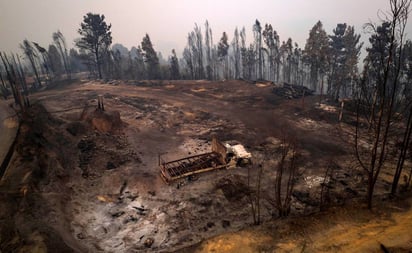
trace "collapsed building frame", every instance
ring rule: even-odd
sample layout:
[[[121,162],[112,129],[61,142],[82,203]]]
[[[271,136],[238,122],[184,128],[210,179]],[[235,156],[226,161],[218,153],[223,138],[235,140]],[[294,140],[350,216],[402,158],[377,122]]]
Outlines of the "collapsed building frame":
[[[159,162],[160,174],[162,178],[167,184],[173,181],[190,176],[196,174],[228,167],[228,161],[226,160],[227,154],[227,149],[216,137],[212,137],[212,151],[207,153],[191,156],[176,160],[167,162],[165,162],[159,154]]]

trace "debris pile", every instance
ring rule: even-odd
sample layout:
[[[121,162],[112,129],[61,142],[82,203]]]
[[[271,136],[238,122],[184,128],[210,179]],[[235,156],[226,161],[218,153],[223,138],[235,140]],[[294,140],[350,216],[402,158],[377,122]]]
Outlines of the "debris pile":
[[[293,99],[300,98],[303,96],[309,96],[314,94],[314,91],[304,86],[295,85],[286,83],[284,83],[282,87],[277,87],[273,88],[272,92],[277,95],[288,99]]]

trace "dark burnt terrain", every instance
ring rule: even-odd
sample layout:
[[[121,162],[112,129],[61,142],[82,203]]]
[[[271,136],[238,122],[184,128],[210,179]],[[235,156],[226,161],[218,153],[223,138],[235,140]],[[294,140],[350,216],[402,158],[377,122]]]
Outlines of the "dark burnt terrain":
[[[0,186],[1,192],[0,218],[2,222],[0,237],[1,249],[5,252],[112,252],[168,252],[181,250],[215,236],[245,229],[253,224],[249,195],[253,191],[247,183],[255,178],[258,164],[264,167],[262,186],[262,221],[272,225],[277,214],[271,204],[277,156],[282,139],[287,136],[295,138],[298,148],[296,186],[292,199],[291,220],[319,212],[321,185],[327,184],[326,205],[332,207],[357,204],[365,195],[365,176],[357,167],[352,155],[351,135],[353,116],[345,111],[343,123],[338,122],[338,110],[335,104],[324,101],[320,105],[318,96],[288,99],[271,92],[276,86],[270,83],[252,83],[241,81],[212,82],[204,81],[184,81],[127,83],[118,81],[109,83],[80,81],[69,85],[59,86],[32,95],[33,105],[26,120],[22,124],[14,155]],[[166,185],[159,176],[158,161],[159,153],[166,161],[209,151],[212,135],[222,141],[242,143],[253,155],[253,165],[201,174],[194,181],[183,180]],[[390,180],[383,177],[377,187],[378,201],[386,198],[385,192]],[[97,95],[103,95],[105,111],[97,110]],[[332,174],[326,183],[324,176],[328,166]],[[270,250],[283,249],[272,242]],[[285,231],[285,236],[293,231]],[[387,170],[382,175],[389,175]]]

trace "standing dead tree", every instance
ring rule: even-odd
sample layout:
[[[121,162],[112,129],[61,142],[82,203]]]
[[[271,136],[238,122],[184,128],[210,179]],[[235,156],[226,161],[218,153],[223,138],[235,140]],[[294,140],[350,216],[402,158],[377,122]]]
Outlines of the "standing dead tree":
[[[331,200],[330,193],[330,189],[333,188],[332,183],[336,180],[333,176],[335,172],[335,169],[339,167],[338,166],[333,160],[330,160],[327,165],[323,179],[323,182],[321,183],[320,200],[320,210],[323,211],[329,204]]]
[[[274,198],[270,202],[278,212],[278,217],[285,217],[289,215],[290,211],[293,190],[297,166],[296,165],[296,160],[297,154],[296,149],[296,140],[295,138],[284,135],[282,142],[280,146],[280,155],[277,161],[276,167],[275,186],[275,194]]]
[[[367,183],[367,207],[371,209],[375,185],[381,170],[385,163],[388,153],[388,143],[390,139],[390,132],[394,130],[394,123],[397,101],[400,87],[399,86],[400,60],[396,58],[402,56],[402,51],[405,27],[407,22],[411,0],[390,0],[390,5],[391,11],[388,13],[386,22],[383,22],[382,26],[376,26],[372,24],[367,25],[374,33],[369,40],[377,46],[368,49],[369,54],[366,60],[365,68],[363,76],[360,82],[357,98],[358,103],[357,118],[355,130],[355,155],[361,168],[366,172],[368,180]],[[361,114],[369,125],[368,129],[361,127]]]
[[[67,52],[67,48],[65,39],[62,33],[58,30],[58,31],[53,33],[52,38],[53,36],[53,40],[60,54],[63,61],[64,68],[68,79],[71,79],[71,73],[70,60]]]
[[[263,167],[262,163],[263,157],[262,159],[258,159],[257,166],[257,173],[256,177],[255,184],[252,189],[252,184],[251,180],[252,178],[251,171],[251,167],[248,168],[248,172],[247,185],[250,191],[248,195],[250,204],[251,206],[251,211],[253,219],[254,225],[259,225],[261,222],[261,190],[263,171]]]
[[[29,61],[33,71],[37,85],[36,87],[41,87],[41,80],[38,71],[36,61],[37,58],[38,60],[38,56],[37,53],[35,49],[30,42],[26,39],[23,42],[23,44],[20,44],[21,49],[22,49],[25,55]]]
[[[42,64],[40,63],[43,68],[42,68],[44,72],[43,74],[46,76],[46,82],[50,80],[50,62],[47,50],[39,45],[38,43],[34,42],[32,42],[32,43],[40,54],[41,54],[43,62]]]
[[[24,95],[21,94],[20,90],[23,88],[20,82],[20,86],[19,84],[19,80],[18,75],[16,70],[18,66],[16,66],[11,63],[6,55],[0,52],[0,58],[4,66],[7,77],[7,79],[12,90],[12,92],[14,99],[16,105],[19,105],[22,112],[23,114],[25,111],[26,107],[30,106],[28,96]]]
[[[8,98],[9,92],[7,88],[6,84],[3,78],[1,68],[0,69],[0,79],[1,83],[0,90],[2,95],[5,100]]]

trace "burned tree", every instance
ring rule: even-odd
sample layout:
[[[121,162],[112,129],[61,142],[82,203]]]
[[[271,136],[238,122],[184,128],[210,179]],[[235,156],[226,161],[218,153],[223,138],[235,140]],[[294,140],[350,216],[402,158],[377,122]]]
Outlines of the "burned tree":
[[[237,79],[240,77],[240,61],[241,57],[239,41],[239,32],[237,26],[234,32],[234,37],[232,43],[233,54],[234,68],[234,78]]]
[[[46,83],[50,78],[50,62],[47,50],[39,45],[38,43],[34,42],[32,42],[35,47],[40,54],[41,54],[43,62],[44,63],[40,65],[42,66],[43,73],[46,77]]]
[[[401,177],[405,162],[407,158],[411,159],[411,149],[412,121],[412,91],[411,87],[412,77],[412,42],[409,40],[407,40],[402,50],[401,61],[401,73],[402,99],[401,112],[403,125],[404,125],[403,133],[397,143],[397,147],[399,148],[398,160],[396,165],[395,172],[392,184],[391,190],[391,194],[395,195],[397,193],[399,181]],[[409,173],[409,176],[404,175],[405,189],[407,189],[410,183],[411,179],[411,173]]]
[[[194,31],[190,32],[187,37],[187,45],[183,52],[183,56],[189,69],[190,74],[192,79],[202,79],[205,77],[205,73],[203,63],[203,39],[200,27],[196,23],[195,26]]]
[[[21,111],[24,113],[27,106],[28,108],[29,105],[29,100],[27,96],[23,96],[20,91],[23,87],[19,83],[19,79],[17,71],[17,66],[16,66],[9,61],[8,57],[0,52],[0,58],[4,66],[7,77],[7,79],[12,90],[12,92],[14,99],[16,105],[20,106]]]
[[[207,20],[206,19],[205,26],[205,43],[206,63],[206,76],[208,80],[213,80],[214,72],[213,74],[214,70],[213,64],[214,65],[212,57],[213,42],[212,31],[209,24]]]
[[[170,60],[170,76],[172,80],[179,80],[180,78],[180,74],[178,58],[177,59],[176,53],[174,49],[172,49],[172,57],[171,55],[169,62]]]
[[[254,26],[253,24],[253,28],[255,43],[255,50],[257,58],[256,61],[257,64],[256,69],[257,69],[256,74],[256,79],[262,79],[263,75],[263,64],[262,45],[262,28],[260,22],[256,19]]]
[[[357,108],[357,118],[355,130],[355,154],[360,166],[365,172],[367,176],[367,207],[371,209],[375,186],[381,170],[385,165],[388,154],[388,145],[391,135],[395,127],[394,123],[400,88],[399,82],[400,76],[400,58],[402,54],[404,34],[408,16],[411,0],[390,0],[390,6],[391,10],[388,15],[388,19],[379,26],[368,24],[367,26],[373,33],[370,39],[372,47],[367,50],[368,54],[362,79],[360,81],[356,98],[358,102]],[[366,122],[369,127],[362,127],[362,122]],[[363,146],[361,141],[366,142]]]
[[[52,45],[49,45],[48,51],[50,66],[54,78],[58,78],[62,75],[63,71],[63,67],[61,55],[59,54],[58,50],[55,45],[51,44]]]
[[[30,42],[26,39],[23,42],[23,44],[19,44],[25,55],[29,61],[36,79],[37,85],[39,87],[41,87],[41,82],[37,67],[36,60],[38,56],[35,49]]]
[[[223,69],[223,74],[224,78],[228,78],[228,52],[229,48],[228,39],[226,32],[223,32],[223,33],[218,45],[218,55],[219,59],[222,63]]]
[[[7,99],[9,94],[9,92],[6,85],[5,80],[3,78],[2,72],[0,67],[0,79],[1,83],[0,90],[2,95],[4,99]]]
[[[67,52],[67,48],[65,39],[62,33],[58,30],[57,32],[54,32],[52,36],[53,38],[54,43],[59,52],[62,59],[65,71],[68,79],[71,79],[71,71],[70,60]]]
[[[269,66],[268,73],[269,80],[278,81],[280,61],[279,46],[279,37],[277,33],[273,28],[271,24],[266,24],[265,27],[264,31],[262,32],[264,43],[265,41],[266,46],[268,49],[268,56]]]
[[[278,212],[278,217],[284,217],[289,215],[290,211],[293,190],[296,171],[296,159],[297,155],[296,148],[296,140],[292,137],[284,135],[282,142],[280,146],[279,155],[277,162],[275,166],[276,173],[275,180],[275,197],[270,201],[274,207]]]
[[[248,197],[251,208],[251,211],[254,225],[259,225],[261,222],[261,208],[262,186],[262,178],[264,169],[263,166],[263,159],[264,158],[260,157],[255,161],[256,166],[253,168],[249,166],[248,169],[247,185],[249,190]],[[257,170],[257,174],[255,179],[253,179],[252,175],[251,170]],[[254,181],[254,185],[253,183],[252,181]]]

